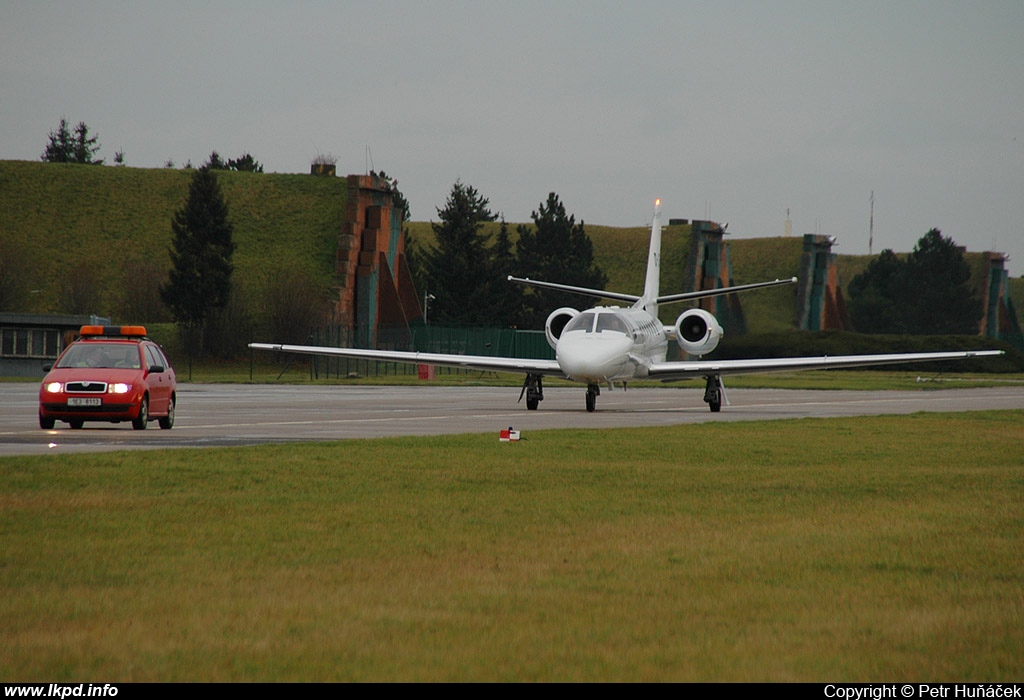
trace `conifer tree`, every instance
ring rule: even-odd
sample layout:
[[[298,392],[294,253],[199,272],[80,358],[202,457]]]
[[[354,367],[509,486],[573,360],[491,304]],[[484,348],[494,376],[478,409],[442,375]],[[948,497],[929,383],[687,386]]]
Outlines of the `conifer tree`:
[[[495,251],[482,231],[484,222],[494,221],[497,217],[489,208],[489,200],[479,194],[475,188],[456,181],[443,209],[437,209],[440,222],[432,224],[436,243],[423,252],[421,262],[425,287],[423,291],[433,296],[428,314],[430,322],[457,325],[504,325],[506,321],[497,315],[494,306],[495,277],[498,273],[495,260]],[[507,265],[510,244],[506,231],[504,241],[499,240],[502,265]]]
[[[514,327],[520,324],[522,314],[523,294],[523,287],[509,282],[507,278],[511,275],[518,275],[517,262],[507,222],[502,218],[498,232],[490,249],[490,268],[485,286],[482,292],[482,298],[491,319],[488,325],[503,327]]]
[[[978,332],[982,311],[982,304],[970,282],[970,269],[964,258],[962,249],[950,238],[944,237],[938,229],[932,229],[916,243],[915,250],[904,259],[887,249],[860,274],[851,281],[848,289],[850,298],[848,306],[852,323],[858,331],[868,333],[911,334],[956,334],[973,335]]]
[[[522,224],[518,228],[519,238],[517,251],[519,275],[538,280],[602,290],[607,283],[607,277],[594,261],[592,242],[585,232],[583,220],[576,224],[575,216],[568,216],[564,205],[555,193],[550,193],[546,202],[531,214],[536,230]],[[579,307],[584,297],[570,293],[538,288],[528,288],[524,295],[524,327],[542,328],[549,313],[560,306]]]
[[[57,130],[50,132],[47,145],[40,159],[46,162],[58,162],[103,165],[103,159],[94,160],[94,156],[99,150],[98,137],[89,135],[88,126],[83,122],[79,122],[72,135],[67,118],[62,118]]]
[[[905,298],[907,287],[905,262],[890,249],[884,249],[879,256],[870,262],[865,270],[850,281],[848,307],[851,323],[859,332],[885,334],[901,334],[907,332],[906,311],[896,300]]]
[[[232,237],[233,227],[228,217],[228,209],[215,174],[206,166],[195,171],[190,183],[188,195],[184,206],[174,214],[171,223],[173,238],[170,254],[172,265],[167,283],[160,288],[161,298],[185,333],[191,358],[197,349],[196,341],[201,335],[203,327],[213,312],[225,307],[229,301],[233,268],[232,257],[235,247]]]
[[[982,305],[977,293],[970,283],[970,268],[964,258],[963,251],[951,238],[943,236],[940,230],[933,228],[920,239],[906,261],[908,282],[913,293],[912,297],[914,312],[909,332],[916,334],[955,334],[972,335],[978,333],[982,310]]]

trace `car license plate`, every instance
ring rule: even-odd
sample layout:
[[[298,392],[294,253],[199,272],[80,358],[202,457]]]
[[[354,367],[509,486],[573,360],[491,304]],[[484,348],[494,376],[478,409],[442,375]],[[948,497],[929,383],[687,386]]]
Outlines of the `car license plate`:
[[[102,406],[102,399],[98,397],[69,397],[67,403],[68,407],[98,406]]]

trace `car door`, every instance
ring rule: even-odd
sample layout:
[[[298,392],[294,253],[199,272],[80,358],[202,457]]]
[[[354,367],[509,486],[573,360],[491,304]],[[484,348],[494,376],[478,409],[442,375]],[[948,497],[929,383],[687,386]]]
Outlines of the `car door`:
[[[150,412],[161,416],[167,412],[173,380],[172,370],[166,365],[166,360],[155,345],[145,344],[144,349],[146,360],[145,376],[150,398]],[[161,367],[162,371],[156,372],[150,371],[155,367]]]

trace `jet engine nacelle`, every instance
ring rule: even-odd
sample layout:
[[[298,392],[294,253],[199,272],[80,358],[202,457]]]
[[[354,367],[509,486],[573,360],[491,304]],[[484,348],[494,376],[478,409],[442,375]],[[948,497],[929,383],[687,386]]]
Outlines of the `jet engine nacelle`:
[[[581,313],[577,310],[569,307],[562,307],[552,312],[547,318],[545,326],[545,332],[548,343],[554,350],[565,326]]]
[[[701,356],[712,352],[717,346],[723,334],[723,330],[714,316],[705,310],[696,308],[687,310],[679,316],[675,324],[675,332],[677,343],[687,354]]]

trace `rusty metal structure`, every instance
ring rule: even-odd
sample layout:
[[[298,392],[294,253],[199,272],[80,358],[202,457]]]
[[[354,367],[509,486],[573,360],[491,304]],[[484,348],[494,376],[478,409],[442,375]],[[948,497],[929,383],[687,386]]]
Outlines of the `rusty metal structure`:
[[[800,271],[798,275],[798,288],[794,326],[799,329],[815,331],[830,330],[853,330],[847,312],[838,274],[835,255],[832,251],[834,237],[815,234],[804,234]]]
[[[724,241],[725,229],[715,221],[693,220],[691,224],[691,234],[686,276],[684,289],[691,291],[700,291],[733,286],[730,247]],[[701,300],[699,306],[715,316],[727,334],[734,335],[746,334],[746,323],[739,297],[736,293]]]
[[[402,228],[402,213],[394,204],[394,186],[388,178],[372,173],[368,175],[348,175],[347,180],[347,197],[344,222],[339,236],[336,258],[336,272],[339,284],[334,312],[356,347],[375,347],[386,338],[388,343],[408,343],[411,339],[410,326],[422,321],[423,314],[405,256],[405,234]]]
[[[1005,268],[1006,256],[1001,253],[986,252],[987,274],[981,292],[984,314],[981,321],[979,331],[980,335],[1008,342],[1024,350],[1024,340],[1015,309],[1009,293],[1008,274]]]

